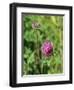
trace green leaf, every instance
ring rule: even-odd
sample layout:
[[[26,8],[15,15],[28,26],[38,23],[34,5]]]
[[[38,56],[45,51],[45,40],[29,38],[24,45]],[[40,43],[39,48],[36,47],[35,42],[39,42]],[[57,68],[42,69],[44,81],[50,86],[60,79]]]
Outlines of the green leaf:
[[[30,55],[28,58],[28,64],[32,64],[33,63],[35,59],[34,58],[34,52],[31,54]]]

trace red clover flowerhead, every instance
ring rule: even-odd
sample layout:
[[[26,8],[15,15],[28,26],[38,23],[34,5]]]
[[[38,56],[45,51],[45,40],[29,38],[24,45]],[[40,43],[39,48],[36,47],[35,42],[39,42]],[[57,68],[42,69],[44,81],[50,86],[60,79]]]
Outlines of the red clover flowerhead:
[[[40,23],[36,21],[33,21],[32,24],[32,28],[35,29],[39,29],[40,27]]]
[[[41,49],[42,54],[44,54],[46,56],[50,56],[52,54],[53,50],[53,46],[52,42],[48,41],[46,41],[42,44]]]

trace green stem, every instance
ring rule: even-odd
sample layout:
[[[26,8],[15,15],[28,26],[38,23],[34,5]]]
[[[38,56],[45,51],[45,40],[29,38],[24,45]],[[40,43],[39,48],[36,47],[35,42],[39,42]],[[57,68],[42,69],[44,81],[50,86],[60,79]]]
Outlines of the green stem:
[[[36,38],[35,47],[35,51],[36,49],[35,56],[35,61],[37,68],[37,73],[40,74],[41,73],[40,66],[40,54],[39,43],[38,39],[39,37],[39,33],[36,29],[35,31]]]

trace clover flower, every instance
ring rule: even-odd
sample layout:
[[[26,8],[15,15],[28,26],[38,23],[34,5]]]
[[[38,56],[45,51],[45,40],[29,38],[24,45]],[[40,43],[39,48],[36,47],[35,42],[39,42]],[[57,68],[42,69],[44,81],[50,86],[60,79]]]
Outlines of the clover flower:
[[[50,56],[52,54],[53,50],[53,46],[52,42],[46,41],[42,44],[41,49],[42,54],[44,54],[46,56]]]
[[[40,27],[40,23],[36,22],[38,21],[33,21],[32,24],[32,28],[35,29],[39,29]]]

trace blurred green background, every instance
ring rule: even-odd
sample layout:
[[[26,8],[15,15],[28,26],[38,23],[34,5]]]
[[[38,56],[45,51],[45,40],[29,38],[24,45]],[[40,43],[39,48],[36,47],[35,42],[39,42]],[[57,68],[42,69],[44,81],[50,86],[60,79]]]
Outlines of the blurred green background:
[[[23,75],[30,75],[45,74],[58,74],[63,73],[63,16],[51,15],[35,15],[27,14],[23,14],[22,16],[23,32],[23,49],[22,47],[23,53]],[[40,50],[41,46],[42,45],[44,41],[47,41],[45,40],[51,41],[53,44],[53,54],[51,56],[47,57],[46,57],[42,55]],[[32,26],[33,22],[37,22],[39,24],[39,28],[33,28]],[[39,52],[39,56],[38,54],[36,55],[37,49]]]

